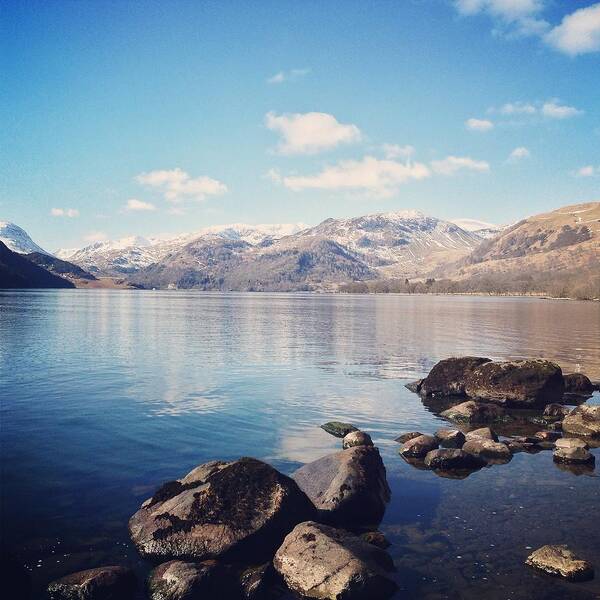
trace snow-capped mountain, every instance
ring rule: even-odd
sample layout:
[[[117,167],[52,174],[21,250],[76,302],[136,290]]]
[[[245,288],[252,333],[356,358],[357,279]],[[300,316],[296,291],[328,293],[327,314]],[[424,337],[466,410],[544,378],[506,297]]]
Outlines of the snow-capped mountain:
[[[51,255],[49,253],[36,244],[26,232],[20,227],[8,221],[0,221],[0,240],[11,250],[20,254],[27,254],[33,252],[38,252],[44,254]]]
[[[450,222],[465,230],[475,234],[484,239],[492,238],[502,231],[505,227],[474,219],[462,218],[464,219],[452,219]]]
[[[81,249],[59,249],[54,253],[60,258],[74,263],[91,272],[109,275],[119,275],[136,272],[151,265],[180,250],[196,239],[213,237],[228,240],[245,242],[254,245],[272,241],[297,232],[307,227],[303,223],[252,225],[238,223],[219,226],[210,226],[193,233],[188,233],[175,236],[150,237],[132,236],[116,240],[96,242]]]

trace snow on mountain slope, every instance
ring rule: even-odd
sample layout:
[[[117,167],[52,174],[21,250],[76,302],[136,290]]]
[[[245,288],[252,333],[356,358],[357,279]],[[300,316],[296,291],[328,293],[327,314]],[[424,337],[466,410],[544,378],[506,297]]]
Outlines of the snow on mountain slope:
[[[462,218],[464,219],[453,219],[449,221],[466,231],[476,234],[483,239],[488,239],[500,233],[505,227],[474,219]]]
[[[20,227],[8,221],[0,221],[0,240],[11,250],[20,254],[27,254],[33,252],[38,252],[49,255],[49,253],[36,244],[26,232]]]
[[[481,238],[474,233],[467,231],[452,223],[425,215],[419,211],[411,210],[367,215],[348,219],[329,219],[314,227],[300,232],[298,236],[316,236],[332,240],[344,246],[361,258],[366,264],[379,269],[382,275],[390,277],[411,276],[423,273],[433,268],[466,255],[481,242]]]
[[[118,275],[136,272],[151,265],[180,250],[185,246],[195,240],[206,237],[215,237],[228,240],[245,242],[255,245],[274,240],[298,232],[306,226],[301,223],[287,224],[250,225],[237,223],[219,226],[210,226],[193,233],[188,233],[175,236],[164,236],[152,238],[133,236],[111,241],[98,242],[77,250],[69,249],[58,249],[55,256],[74,263],[91,272],[110,275]]]

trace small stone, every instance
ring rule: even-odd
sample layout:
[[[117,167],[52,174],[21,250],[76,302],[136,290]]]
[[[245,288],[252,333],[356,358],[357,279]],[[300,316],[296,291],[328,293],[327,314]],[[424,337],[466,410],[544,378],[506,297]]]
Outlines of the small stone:
[[[431,469],[437,469],[446,471],[463,469],[466,470],[478,470],[486,465],[485,461],[460,449],[445,448],[429,451],[425,458],[425,465]]]
[[[507,445],[483,438],[478,438],[476,439],[469,440],[463,445],[463,450],[466,452],[489,461],[493,461],[508,462],[513,457]]]
[[[565,432],[578,435],[600,438],[600,405],[582,404],[571,411],[563,420],[562,425]]]
[[[548,418],[557,418],[561,419],[565,416],[570,413],[571,409],[563,405],[556,403],[552,403],[545,406],[543,413],[543,417]]]
[[[411,439],[404,443],[398,452],[403,456],[413,458],[418,458],[423,457],[430,451],[438,448],[439,443],[436,437],[428,435],[422,435]]]
[[[480,438],[491,440],[497,443],[498,439],[496,434],[488,427],[476,429],[471,431],[466,434],[466,440],[470,440]]]
[[[588,377],[581,373],[570,374],[564,375],[565,393],[586,396],[591,396],[594,390],[594,386]]]
[[[345,449],[357,446],[374,446],[371,437],[367,433],[360,431],[354,431],[347,434],[343,439],[342,447]]]
[[[556,447],[562,449],[573,449],[577,448],[582,449],[588,449],[589,447],[587,443],[583,440],[578,438],[561,438],[555,441]]]
[[[555,442],[561,438],[561,433],[556,431],[539,431],[534,434],[534,438],[540,441],[549,442]]]
[[[419,436],[424,435],[420,432],[408,432],[403,434],[394,439],[396,440],[393,441],[403,444],[408,441]]]
[[[272,597],[276,591],[275,578],[275,573],[271,563],[269,562],[255,567],[251,567],[243,571],[240,576],[240,584],[242,596],[245,600],[266,600]],[[219,594],[215,597],[222,598]]]
[[[526,560],[526,564],[542,571],[548,574],[561,577],[573,581],[582,581],[592,579],[594,575],[594,569],[590,563],[578,557],[565,545],[545,545],[532,553]]]
[[[108,566],[81,571],[68,575],[50,583],[48,587],[48,593],[50,600],[102,600],[121,599],[126,600],[134,596],[136,585],[135,577],[131,569],[119,566]]]
[[[391,543],[387,539],[383,533],[379,531],[370,531],[364,533],[360,536],[363,540],[384,550],[391,546]]]
[[[440,413],[441,417],[458,422],[473,423],[487,423],[510,420],[502,408],[493,404],[473,401],[469,400],[448,409]]]
[[[440,441],[440,445],[445,448],[461,448],[465,441],[465,436],[460,430],[454,429],[440,429],[435,432],[435,437]]]
[[[349,433],[354,431],[358,431],[358,428],[351,424],[337,421],[332,421],[319,426],[328,433],[336,437],[341,438],[345,437]]]
[[[557,440],[553,456],[555,462],[563,463],[584,464],[595,464],[595,456],[588,451],[587,444],[581,440],[574,438],[564,438]]]

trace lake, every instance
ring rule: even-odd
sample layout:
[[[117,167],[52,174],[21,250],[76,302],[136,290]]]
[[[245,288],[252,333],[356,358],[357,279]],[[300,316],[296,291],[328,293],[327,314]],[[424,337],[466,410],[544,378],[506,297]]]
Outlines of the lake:
[[[483,469],[460,481],[413,468],[400,457],[394,438],[407,431],[433,432],[446,423],[403,386],[428,372],[439,359],[455,355],[481,355],[494,359],[540,357],[557,361],[565,372],[579,371],[600,380],[600,306],[596,303],[519,298],[371,295],[261,294],[68,290],[0,292],[0,386],[2,434],[2,528],[5,547],[30,571],[37,596],[49,580],[75,570],[113,563],[132,565],[143,578],[149,568],[136,554],[127,533],[127,520],[160,483],[179,477],[206,460],[256,456],[290,475],[299,465],[341,448],[341,442],[318,427],[333,419],[349,421],[371,434],[384,459],[393,496],[381,527],[393,545],[390,550],[398,568],[399,598],[504,599],[600,598],[600,450],[594,449],[598,467],[590,473],[556,467],[549,452],[516,454],[509,464]],[[541,576],[522,564],[531,550],[548,543],[566,543],[596,565],[596,580],[571,584]]]

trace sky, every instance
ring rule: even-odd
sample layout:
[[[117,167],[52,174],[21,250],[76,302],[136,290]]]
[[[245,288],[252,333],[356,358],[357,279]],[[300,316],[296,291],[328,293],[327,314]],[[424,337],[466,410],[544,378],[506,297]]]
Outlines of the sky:
[[[570,204],[600,199],[600,3],[571,0],[437,0],[208,2],[96,1],[81,2],[2,0],[0,7],[0,218],[21,225],[38,243],[50,250],[132,235],[169,235],[226,223],[317,223],[324,219],[415,208],[439,218],[474,218],[500,224]]]

